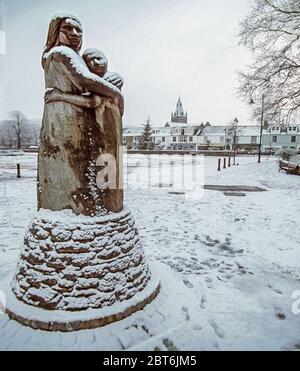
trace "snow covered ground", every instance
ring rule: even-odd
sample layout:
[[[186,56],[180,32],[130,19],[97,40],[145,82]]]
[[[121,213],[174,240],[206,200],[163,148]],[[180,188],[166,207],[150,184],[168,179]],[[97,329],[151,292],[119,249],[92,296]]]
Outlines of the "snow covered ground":
[[[293,313],[292,308],[297,307],[293,293],[300,290],[300,177],[278,173],[277,158],[265,159],[259,166],[254,157],[238,158],[239,166],[217,172],[217,158],[208,158],[197,160],[196,169],[205,174],[202,180],[206,184],[260,186],[268,192],[246,193],[245,197],[227,197],[222,192],[204,191],[183,187],[179,193],[167,188],[158,189],[159,184],[165,185],[171,183],[165,175],[169,158],[163,158],[161,166],[157,157],[152,157],[152,188],[148,189],[148,161],[143,156],[128,156],[129,174],[125,179],[127,185],[126,203],[135,216],[142,240],[149,260],[158,263],[162,284],[162,292],[154,302],[141,311],[123,321],[101,329],[65,334],[36,331],[9,320],[5,315],[0,316],[0,349],[40,349],[119,350],[123,349],[148,350],[300,350],[300,316]],[[0,290],[8,276],[13,273],[26,228],[36,208],[36,156],[27,154],[19,158],[0,158]],[[172,159],[176,173],[182,165],[182,159],[175,155]],[[21,162],[23,178],[16,179],[15,162]],[[193,163],[194,159],[189,158],[187,164]],[[163,177],[157,172],[163,168]]]

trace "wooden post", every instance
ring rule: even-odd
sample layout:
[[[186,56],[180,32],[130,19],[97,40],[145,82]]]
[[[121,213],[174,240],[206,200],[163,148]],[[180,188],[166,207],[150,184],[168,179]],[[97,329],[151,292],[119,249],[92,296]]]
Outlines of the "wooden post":
[[[162,189],[163,187],[162,175],[163,169],[163,165],[161,160],[159,163],[159,188]]]
[[[228,160],[228,166],[230,169],[231,165],[231,157],[229,157]]]
[[[226,169],[227,167],[227,162],[225,157],[224,160],[223,169]]]
[[[21,168],[20,164],[17,164],[17,178],[21,178]]]
[[[221,159],[218,159],[218,171],[221,171]]]

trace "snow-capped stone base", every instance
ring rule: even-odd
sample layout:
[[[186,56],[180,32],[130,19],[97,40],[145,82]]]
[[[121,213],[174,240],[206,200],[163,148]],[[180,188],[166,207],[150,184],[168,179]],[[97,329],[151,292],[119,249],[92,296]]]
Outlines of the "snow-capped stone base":
[[[36,329],[55,332],[69,332],[92,329],[99,328],[124,319],[136,312],[143,309],[146,305],[151,303],[158,295],[160,288],[160,283],[154,264],[151,268],[152,273],[151,278],[146,288],[130,299],[120,303],[116,303],[109,308],[97,309],[90,309],[83,311],[71,312],[60,310],[49,310],[33,307],[17,299],[10,286],[5,289],[6,294],[6,312],[10,318],[17,321],[23,325]]]
[[[47,310],[72,312],[85,311],[89,309],[104,309],[119,305],[124,306],[124,313],[119,315],[122,311],[113,312],[109,319],[98,320],[104,316],[98,316],[97,324],[87,324],[89,328],[109,323],[114,320],[121,319],[140,309],[156,296],[158,285],[145,296],[140,296],[148,286],[151,279],[151,273],[146,261],[134,220],[130,212],[126,210],[118,214],[111,214],[104,217],[95,217],[77,216],[70,211],[56,212],[41,210],[34,218],[26,235],[15,277],[12,285],[12,289],[17,298],[25,304]],[[11,316],[16,319],[25,322],[21,317],[12,311]],[[136,296],[141,298],[136,302]]]

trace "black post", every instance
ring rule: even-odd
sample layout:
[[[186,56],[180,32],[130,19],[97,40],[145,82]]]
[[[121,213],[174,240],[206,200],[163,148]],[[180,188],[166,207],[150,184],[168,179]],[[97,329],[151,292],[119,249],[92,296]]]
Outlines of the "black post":
[[[235,167],[236,163],[236,145],[237,135],[237,131],[238,119],[236,118],[234,122],[234,162],[233,164]]]
[[[21,178],[21,168],[20,164],[17,164],[17,178]]]
[[[218,159],[218,170],[220,173],[221,169],[221,159]]]
[[[262,105],[261,120],[260,137],[259,148],[258,163],[261,163],[262,147],[262,140],[263,132],[264,116],[264,100],[265,96],[263,94],[262,99]]]
[[[231,157],[229,157],[228,160],[228,166],[230,169],[231,165]]]
[[[225,170],[227,167],[227,163],[226,158],[224,158],[224,162],[223,167]]]

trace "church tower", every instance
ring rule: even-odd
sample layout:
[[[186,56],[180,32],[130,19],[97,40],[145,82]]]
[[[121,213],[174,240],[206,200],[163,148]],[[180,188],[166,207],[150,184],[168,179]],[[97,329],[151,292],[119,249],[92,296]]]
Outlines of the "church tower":
[[[187,123],[188,121],[188,117],[187,112],[185,113],[183,109],[183,105],[181,101],[181,98],[179,97],[177,104],[175,113],[172,112],[171,117],[171,122],[174,123]]]

